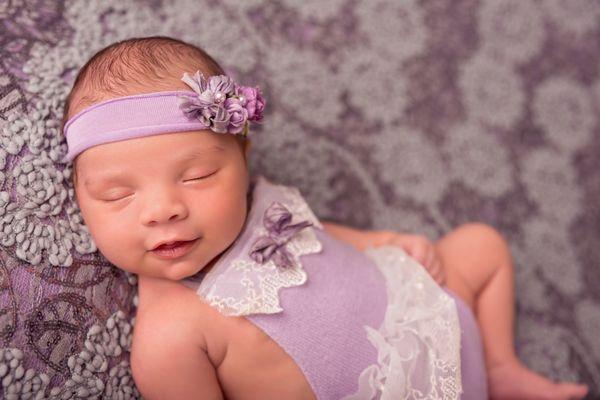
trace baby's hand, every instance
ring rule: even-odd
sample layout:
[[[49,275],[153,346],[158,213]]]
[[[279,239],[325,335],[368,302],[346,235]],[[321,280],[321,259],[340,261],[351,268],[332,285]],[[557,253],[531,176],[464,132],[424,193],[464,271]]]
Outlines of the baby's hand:
[[[378,246],[387,244],[401,247],[405,252],[419,263],[424,266],[427,271],[440,287],[445,283],[445,274],[443,265],[434,245],[426,236],[420,235],[412,235],[391,231],[377,231],[378,239],[376,245]],[[386,240],[380,240],[383,236]]]

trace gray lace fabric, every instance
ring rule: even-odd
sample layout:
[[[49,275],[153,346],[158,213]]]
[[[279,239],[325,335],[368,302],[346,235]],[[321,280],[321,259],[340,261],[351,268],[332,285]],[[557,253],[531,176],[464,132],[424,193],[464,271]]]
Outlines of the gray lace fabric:
[[[596,210],[600,195],[600,154],[599,2],[590,0],[431,0],[233,1],[10,0],[0,2],[0,311],[2,395],[7,398],[87,398],[138,397],[128,366],[127,342],[134,320],[135,279],[111,267],[97,252],[81,220],[69,186],[70,168],[57,162],[65,150],[58,134],[63,103],[76,71],[96,51],[113,42],[133,36],[170,35],[201,45],[243,84],[259,83],[272,107],[254,139],[250,161],[252,172],[300,189],[320,220],[333,220],[358,227],[420,232],[435,240],[464,222],[479,221],[496,227],[509,242],[514,259],[517,301],[516,342],[519,356],[529,367],[553,379],[583,381],[600,392],[600,341],[596,340],[600,317],[600,246],[600,216]]]

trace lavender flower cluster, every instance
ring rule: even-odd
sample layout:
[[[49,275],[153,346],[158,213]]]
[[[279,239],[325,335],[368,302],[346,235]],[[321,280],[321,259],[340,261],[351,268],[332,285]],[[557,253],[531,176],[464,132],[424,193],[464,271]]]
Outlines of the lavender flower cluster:
[[[197,70],[193,77],[185,72],[181,80],[193,89],[197,96],[182,95],[178,97],[180,107],[189,118],[199,119],[207,128],[219,133],[229,133],[246,135],[248,131],[248,121],[258,122],[262,119],[265,102],[259,87],[240,86],[229,77],[225,75],[210,76],[208,80]]]

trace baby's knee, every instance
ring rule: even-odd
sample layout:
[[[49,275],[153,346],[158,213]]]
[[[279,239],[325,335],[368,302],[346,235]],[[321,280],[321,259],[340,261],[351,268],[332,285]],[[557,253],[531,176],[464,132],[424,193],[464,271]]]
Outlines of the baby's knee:
[[[470,222],[459,226],[455,231],[460,234],[465,236],[465,238],[475,245],[482,246],[490,251],[500,253],[507,256],[510,256],[509,244],[502,234],[494,227],[485,223],[479,222]]]

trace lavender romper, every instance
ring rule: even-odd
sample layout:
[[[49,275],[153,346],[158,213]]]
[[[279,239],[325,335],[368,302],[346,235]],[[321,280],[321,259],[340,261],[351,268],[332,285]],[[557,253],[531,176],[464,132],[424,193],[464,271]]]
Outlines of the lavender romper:
[[[226,315],[244,316],[267,334],[289,354],[302,371],[318,399],[487,399],[487,388],[481,338],[473,314],[466,304],[447,288],[440,288],[420,265],[399,248],[390,246],[359,251],[327,234],[296,188],[273,184],[263,176],[252,178],[250,193],[250,209],[241,233],[209,272],[185,279],[183,283],[197,291],[201,298]]]

